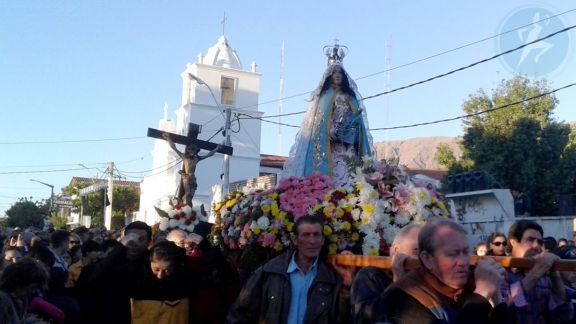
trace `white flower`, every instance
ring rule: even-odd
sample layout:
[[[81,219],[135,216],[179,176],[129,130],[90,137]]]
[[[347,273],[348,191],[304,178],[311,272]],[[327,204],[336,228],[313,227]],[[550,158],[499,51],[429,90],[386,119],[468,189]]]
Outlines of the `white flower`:
[[[364,167],[367,167],[372,166],[373,162],[373,158],[372,157],[368,155],[364,155],[363,157],[362,155],[362,162]]]
[[[185,214],[187,219],[188,218],[189,218],[191,214],[192,210],[192,206],[191,208],[189,205],[187,205],[181,209]]]
[[[174,219],[170,219],[168,223],[168,227],[170,228],[174,228],[178,226],[179,223],[178,220]]]
[[[403,211],[401,211],[395,215],[395,224],[401,227],[402,227],[410,222],[410,220],[407,216]]]
[[[189,233],[192,233],[194,229],[195,225],[193,224],[191,224],[187,226],[185,230]]]
[[[264,216],[262,216],[258,218],[257,223],[258,227],[262,230],[264,230],[268,229],[269,225],[270,225],[270,221],[269,221],[268,217]]]
[[[351,211],[352,218],[356,221],[358,221],[360,218],[361,211],[358,209],[356,208]]]
[[[388,244],[391,244],[396,236],[400,228],[394,225],[389,225],[391,226],[384,227],[384,238]]]
[[[183,224],[179,224],[177,227],[185,231],[187,227],[187,225]]]

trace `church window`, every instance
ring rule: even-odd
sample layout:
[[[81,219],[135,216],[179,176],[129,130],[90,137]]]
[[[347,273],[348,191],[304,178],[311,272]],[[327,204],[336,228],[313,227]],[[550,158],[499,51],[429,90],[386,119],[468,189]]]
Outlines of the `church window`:
[[[233,105],[234,103],[235,85],[235,79],[227,77],[222,76],[221,79],[221,104],[228,105]]]

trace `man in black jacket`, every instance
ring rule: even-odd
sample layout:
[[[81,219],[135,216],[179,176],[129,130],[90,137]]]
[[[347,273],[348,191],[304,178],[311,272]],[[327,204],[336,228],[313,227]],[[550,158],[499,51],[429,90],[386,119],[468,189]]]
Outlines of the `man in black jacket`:
[[[149,265],[148,245],[151,240],[151,228],[144,222],[137,221],[127,225],[123,232],[120,242],[121,244],[112,250],[106,257],[97,264],[89,279],[89,288],[93,293],[93,302],[98,304],[95,308],[101,310],[96,316],[87,320],[91,323],[105,323],[110,324],[131,322],[131,308],[130,301],[132,288],[130,284],[136,276],[144,272]]]
[[[229,312],[226,323],[342,323],[349,319],[345,317],[349,310],[345,298],[351,282],[345,283],[349,287],[344,289],[342,280],[338,273],[320,258],[320,253],[324,242],[322,221],[314,216],[303,216],[296,221],[294,242],[296,250],[285,253],[271,260],[255,271],[246,284]]]

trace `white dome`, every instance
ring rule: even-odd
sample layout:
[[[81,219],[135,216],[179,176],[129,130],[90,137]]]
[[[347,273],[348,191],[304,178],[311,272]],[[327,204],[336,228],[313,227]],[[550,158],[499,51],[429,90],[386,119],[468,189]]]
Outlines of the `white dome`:
[[[242,68],[241,62],[235,50],[230,47],[225,37],[221,36],[216,44],[210,48],[208,50],[207,54],[203,57],[202,62],[204,64],[218,66],[228,68],[241,70]]]

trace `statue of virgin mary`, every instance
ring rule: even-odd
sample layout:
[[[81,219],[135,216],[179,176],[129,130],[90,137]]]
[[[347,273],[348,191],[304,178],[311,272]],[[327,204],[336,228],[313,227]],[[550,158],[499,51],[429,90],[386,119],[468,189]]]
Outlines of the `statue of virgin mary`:
[[[342,61],[344,53],[337,43],[331,51],[327,51],[328,60],[329,64],[317,88],[312,94],[310,103],[300,129],[280,177],[285,178],[291,176],[308,176],[318,172],[322,173],[332,178],[336,187],[346,187],[350,182],[349,165],[359,162],[362,158],[372,158],[373,152],[372,138],[368,132],[368,125],[366,113],[356,85],[343,68]]]

